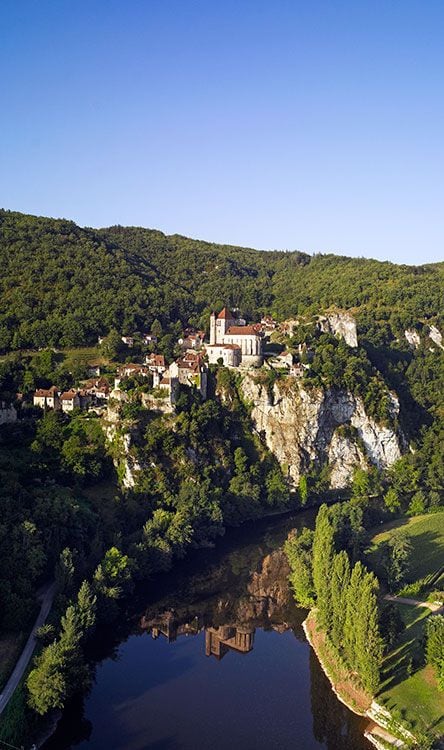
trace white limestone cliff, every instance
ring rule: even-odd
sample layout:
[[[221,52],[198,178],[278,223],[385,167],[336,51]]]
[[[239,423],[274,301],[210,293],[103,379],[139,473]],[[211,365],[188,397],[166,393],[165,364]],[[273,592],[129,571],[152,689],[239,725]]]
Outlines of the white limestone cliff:
[[[420,345],[421,342],[419,333],[413,329],[407,329],[403,332],[408,343],[412,348],[417,349]]]
[[[444,350],[443,339],[443,337],[440,331],[433,325],[430,326],[429,335],[430,339],[437,345],[442,349]]]
[[[380,468],[387,468],[401,456],[401,439],[394,429],[378,423],[367,415],[362,400],[343,390],[304,389],[303,384],[292,378],[274,382],[271,392],[250,372],[242,380],[240,387],[244,398],[251,406],[251,416],[255,427],[288,475],[293,486],[297,487],[301,475],[308,472],[313,462],[319,464],[328,461],[331,469],[331,485],[336,488],[343,487],[351,482],[353,467],[372,464]],[[393,395],[392,408],[394,417],[400,409],[397,399]],[[353,438],[336,431],[343,425],[347,425]]]
[[[319,316],[318,323],[322,331],[330,333],[344,339],[347,344],[351,347],[356,348],[358,345],[357,328],[355,319],[351,313],[347,311],[336,311],[327,313],[323,316]]]

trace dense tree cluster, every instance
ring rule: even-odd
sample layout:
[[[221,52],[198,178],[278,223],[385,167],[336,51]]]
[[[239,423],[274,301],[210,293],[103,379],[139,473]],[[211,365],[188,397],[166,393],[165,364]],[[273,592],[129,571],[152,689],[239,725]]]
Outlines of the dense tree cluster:
[[[444,615],[435,615],[428,618],[426,626],[426,656],[428,664],[432,665],[436,671],[439,689],[444,691]]]
[[[339,513],[323,504],[318,511],[315,531],[304,530],[287,541],[286,550],[291,569],[291,580],[296,600],[305,607],[316,606],[316,619],[340,657],[352,673],[357,674],[362,685],[369,693],[374,694],[379,684],[379,674],[383,650],[383,641],[380,630],[380,615],[378,603],[378,582],[374,574],[368,571],[360,560],[352,564],[347,549],[346,537],[350,534],[350,516],[353,517],[353,505],[344,503]]]

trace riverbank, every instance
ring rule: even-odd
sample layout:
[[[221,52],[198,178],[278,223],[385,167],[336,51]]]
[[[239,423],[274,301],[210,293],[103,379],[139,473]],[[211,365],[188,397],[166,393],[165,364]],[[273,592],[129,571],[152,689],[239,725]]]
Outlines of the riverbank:
[[[314,651],[321,667],[328,679],[332,689],[336,696],[349,710],[358,715],[368,717],[372,722],[363,735],[379,750],[390,748],[401,748],[406,747],[406,741],[392,734],[388,729],[393,727],[394,719],[386,709],[376,703],[371,696],[356,684],[347,668],[342,664],[338,655],[327,641],[325,634],[316,622],[316,610],[312,609],[302,624],[307,640]],[[413,735],[402,727],[397,726],[395,731],[411,743],[415,739]]]
[[[331,683],[332,690],[343,704],[354,713],[361,716],[367,715],[367,710],[371,707],[372,696],[368,694],[352,681],[349,671],[341,662],[337,654],[333,652],[332,647],[328,643],[325,635],[316,622],[316,609],[310,611],[307,617],[302,624],[307,640],[315,652],[321,667]]]

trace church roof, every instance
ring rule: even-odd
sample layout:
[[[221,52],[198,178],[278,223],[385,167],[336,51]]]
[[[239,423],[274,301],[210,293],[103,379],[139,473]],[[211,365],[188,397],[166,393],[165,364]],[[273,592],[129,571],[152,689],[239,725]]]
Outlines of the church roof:
[[[218,317],[218,319],[228,320],[232,320],[234,319],[232,314],[227,307],[224,307],[217,317]]]
[[[247,335],[260,336],[260,334],[256,327],[252,325],[246,325],[244,326],[230,326],[225,334],[230,335]]]

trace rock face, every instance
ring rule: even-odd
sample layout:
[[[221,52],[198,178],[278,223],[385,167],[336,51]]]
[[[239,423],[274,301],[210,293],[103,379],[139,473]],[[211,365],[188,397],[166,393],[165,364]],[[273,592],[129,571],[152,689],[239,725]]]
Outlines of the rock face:
[[[358,346],[357,329],[356,322],[353,316],[348,311],[339,311],[326,314],[325,316],[319,316],[318,323],[323,332],[331,333],[339,337],[344,339],[349,346],[354,348]]]
[[[354,467],[359,467],[363,469],[367,469],[367,463],[365,455],[360,447],[349,437],[340,435],[338,431],[334,431],[328,450],[328,462],[331,470],[330,479],[330,484],[332,488],[340,488],[348,485],[353,474]]]
[[[120,408],[122,404],[128,401],[128,397],[126,393],[117,389],[113,391],[107,408],[106,415],[103,426],[107,440],[109,444],[115,443],[115,448],[113,452],[113,460],[121,482],[124,488],[129,489],[135,487],[137,474],[142,468],[138,461],[131,453],[130,449],[132,440],[131,431],[120,433],[121,421],[120,412]]]
[[[444,349],[443,341],[443,337],[439,330],[434,326],[430,326],[429,335],[430,339],[442,349]]]
[[[331,464],[331,482],[333,487],[343,487],[350,483],[353,466],[364,466],[369,463],[385,469],[401,456],[400,438],[393,429],[378,424],[366,414],[363,402],[347,391],[337,390],[305,390],[301,383],[292,378],[275,382],[271,392],[258,381],[253,372],[243,378],[241,385],[243,396],[252,407],[251,416],[256,429],[264,438],[269,449],[273,452],[294,486],[297,487],[301,475],[307,473],[313,462],[319,466],[327,461]],[[393,396],[393,416],[399,411],[398,401]],[[337,431],[342,425],[348,425],[345,429]]]
[[[421,342],[419,333],[413,329],[407,329],[403,332],[408,343],[412,348],[417,349],[420,345]]]

